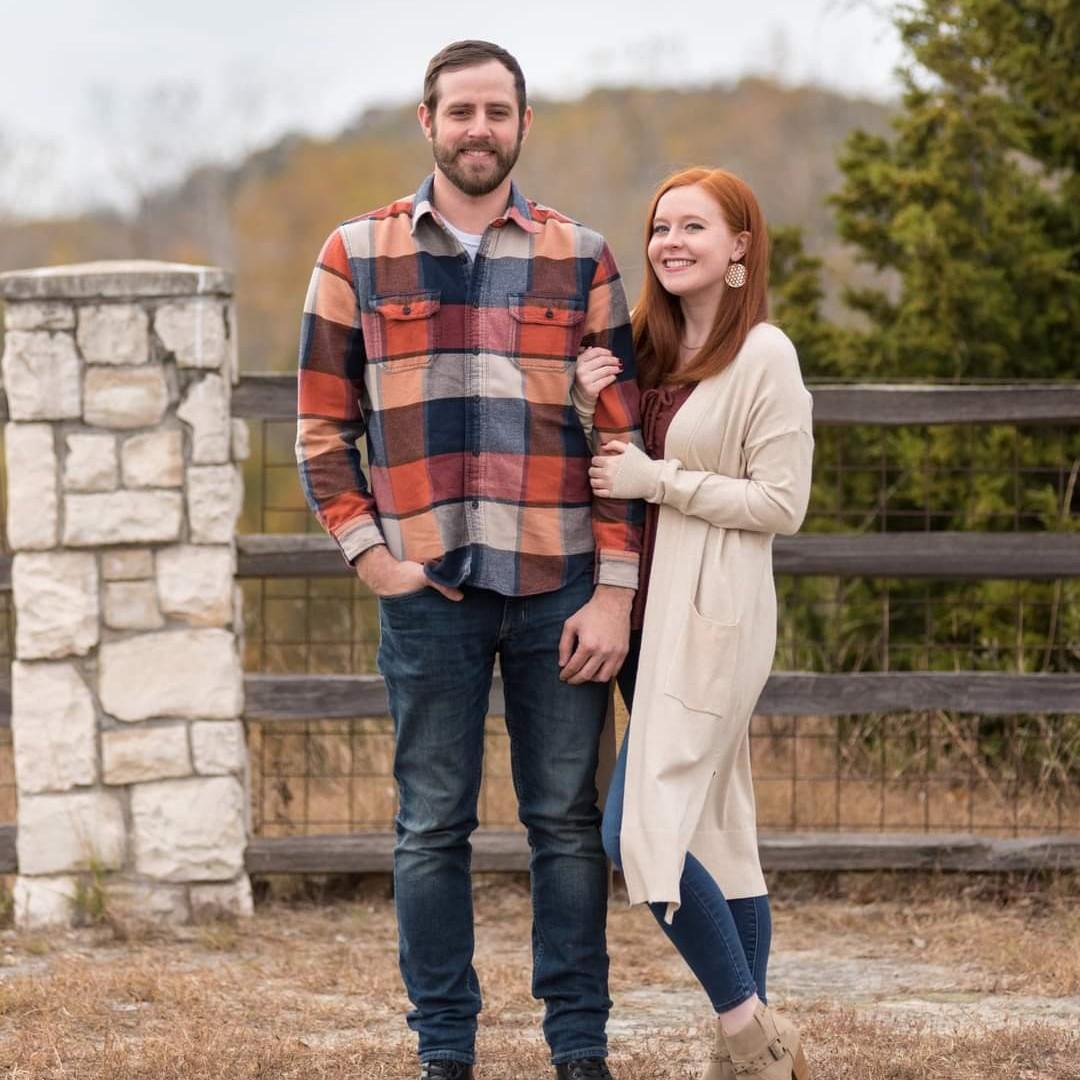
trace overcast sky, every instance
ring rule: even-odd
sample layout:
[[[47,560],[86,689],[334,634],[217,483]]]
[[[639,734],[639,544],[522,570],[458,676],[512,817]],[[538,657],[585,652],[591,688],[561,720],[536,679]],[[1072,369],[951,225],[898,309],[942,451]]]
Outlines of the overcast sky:
[[[886,0],[576,0],[501,5],[481,0],[259,0],[0,0],[0,207],[26,214],[69,211],[102,202],[121,203],[148,180],[169,179],[199,158],[233,159],[292,130],[332,135],[369,105],[416,100],[427,58],[450,40],[474,36],[495,40],[519,57],[533,96],[576,97],[596,84],[629,83],[673,85],[735,80],[748,73],[766,74],[793,85],[812,82],[884,100],[898,93],[893,71],[902,54]]]

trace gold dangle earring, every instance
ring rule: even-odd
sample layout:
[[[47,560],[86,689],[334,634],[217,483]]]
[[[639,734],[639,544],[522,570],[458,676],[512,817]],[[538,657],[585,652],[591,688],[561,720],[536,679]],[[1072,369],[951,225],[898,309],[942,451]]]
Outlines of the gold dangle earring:
[[[744,286],[747,279],[747,271],[745,265],[740,262],[733,262],[729,264],[724,276],[725,283],[732,288],[740,288]]]

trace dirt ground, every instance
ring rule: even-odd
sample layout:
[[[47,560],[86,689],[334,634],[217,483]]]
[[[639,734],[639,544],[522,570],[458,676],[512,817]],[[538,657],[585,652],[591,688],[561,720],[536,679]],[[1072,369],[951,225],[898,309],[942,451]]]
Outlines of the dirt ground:
[[[0,1074],[10,1080],[386,1080],[416,1076],[411,1038],[401,1017],[407,1006],[397,971],[394,913],[385,882],[375,881],[346,899],[302,903],[264,897],[253,919],[166,930],[148,928],[119,912],[106,912],[102,924],[59,934],[0,933]],[[770,1000],[793,1016],[803,1030],[816,1080],[1080,1080],[1080,906],[1075,889],[1029,884],[1002,896],[961,878],[899,888],[853,879],[824,890],[795,880],[774,891],[774,946],[769,977]],[[628,908],[616,896],[608,918],[612,973],[611,1063],[618,1080],[688,1080],[701,1076],[710,1026],[707,1000],[645,910]],[[504,877],[481,882],[477,888],[477,965],[486,1000],[478,1046],[480,1080],[531,1080],[552,1075],[540,1034],[541,1007],[529,996],[528,893],[522,882]]]

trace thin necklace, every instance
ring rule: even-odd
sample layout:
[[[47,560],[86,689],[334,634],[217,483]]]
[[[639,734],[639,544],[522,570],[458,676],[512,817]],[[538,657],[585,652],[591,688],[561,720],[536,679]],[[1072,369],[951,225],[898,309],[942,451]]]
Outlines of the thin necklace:
[[[697,350],[703,347],[703,343],[696,345],[692,345],[684,342],[680,343],[680,347],[685,349],[692,350]]]

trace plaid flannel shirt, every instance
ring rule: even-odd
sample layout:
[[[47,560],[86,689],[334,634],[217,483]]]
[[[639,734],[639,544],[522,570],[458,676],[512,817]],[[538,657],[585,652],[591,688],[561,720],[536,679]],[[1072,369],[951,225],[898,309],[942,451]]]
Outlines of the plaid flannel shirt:
[[[339,226],[323,245],[307,294],[300,344],[296,454],[306,500],[349,562],[373,545],[385,543],[395,557],[423,562],[431,579],[453,587],[465,583],[518,597],[558,589],[592,566],[597,583],[637,588],[643,510],[641,502],[593,498],[587,475],[594,444],[616,437],[640,444],[638,402],[626,299],[614,258],[600,235],[513,190],[506,213],[488,226],[473,263],[431,205],[433,178],[428,176],[416,194]],[[598,400],[591,445],[570,402],[577,354],[590,344],[606,346],[622,360],[623,372]],[[366,474],[358,442],[366,434]]]

